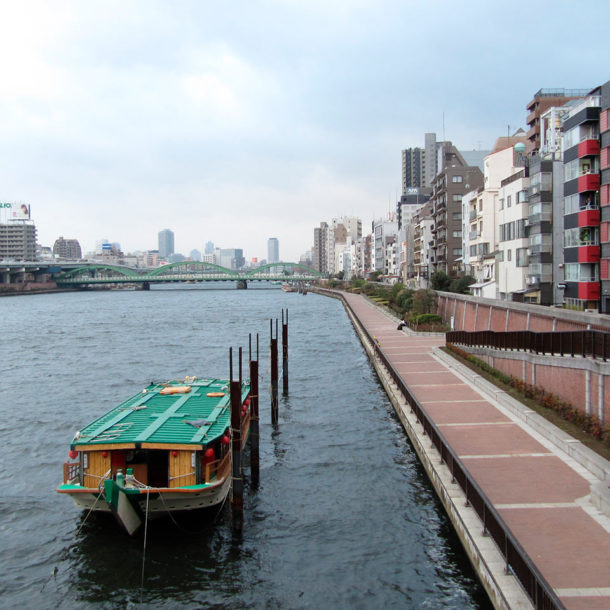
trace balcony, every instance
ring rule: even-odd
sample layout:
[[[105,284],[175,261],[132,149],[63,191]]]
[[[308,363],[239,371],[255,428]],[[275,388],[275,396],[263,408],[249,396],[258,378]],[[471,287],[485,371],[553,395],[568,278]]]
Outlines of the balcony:
[[[551,253],[553,249],[552,244],[537,244],[535,245],[530,245],[527,250],[528,255],[536,255],[546,253]]]
[[[583,300],[599,300],[600,296],[600,285],[599,281],[587,281],[583,282],[579,282],[576,284],[577,288],[577,298]]]
[[[480,233],[478,230],[474,230],[469,232],[469,239],[471,240],[478,239],[476,238],[480,237]]]
[[[583,141],[578,144],[578,158],[583,158],[581,157],[600,155],[600,147],[599,140],[590,138]]]
[[[578,263],[598,263],[600,260],[600,245],[591,245],[587,244],[579,247],[578,250]]]
[[[582,176],[578,177],[578,192],[580,193],[588,191],[598,191],[600,184],[600,175],[595,173],[591,174],[586,174]]]
[[[476,209],[475,210],[471,210],[469,216],[469,220],[472,221],[476,219],[478,215],[478,213]]]
[[[589,209],[578,212],[578,216],[577,227],[589,227],[598,226],[600,223],[600,209]]]

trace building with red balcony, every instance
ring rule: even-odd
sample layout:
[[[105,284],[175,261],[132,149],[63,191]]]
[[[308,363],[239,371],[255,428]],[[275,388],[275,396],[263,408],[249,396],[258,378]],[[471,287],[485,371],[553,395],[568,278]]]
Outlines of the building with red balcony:
[[[599,154],[600,174],[600,185],[599,189],[600,209],[600,278],[601,282],[600,311],[606,314],[610,314],[610,80],[600,87],[601,108],[599,125],[600,137],[600,150]]]
[[[606,203],[606,215],[602,214],[602,163],[608,166],[609,155],[606,150],[610,145],[610,134],[608,130],[608,100],[602,102],[602,96],[610,96],[610,82],[591,90],[583,100],[566,105],[570,108],[562,120],[563,180],[564,214],[563,218],[564,276],[565,282],[564,303],[570,307],[581,310],[610,311],[610,279],[608,275],[608,260],[610,256],[610,244],[608,240],[608,224],[610,220],[610,206]],[[606,188],[606,202],[610,173],[604,174]],[[607,296],[603,296],[604,274],[607,280]],[[605,115],[601,108],[606,102]],[[607,134],[603,141],[600,132]],[[605,122],[602,128],[602,116]]]
[[[549,127],[549,125],[545,125],[541,115],[547,111],[550,107],[560,107],[572,100],[576,100],[584,97],[589,93],[590,89],[541,89],[534,94],[533,98],[527,105],[528,116],[526,121],[528,126],[527,138],[528,140],[528,152],[535,154],[540,150],[541,136]]]

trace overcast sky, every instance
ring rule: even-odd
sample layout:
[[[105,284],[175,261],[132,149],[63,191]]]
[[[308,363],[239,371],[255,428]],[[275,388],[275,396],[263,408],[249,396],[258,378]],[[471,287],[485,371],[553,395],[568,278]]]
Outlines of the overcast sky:
[[[157,232],[168,227],[175,232],[176,251],[186,254],[210,240],[222,248],[243,248],[246,258],[267,258],[267,237],[279,238],[281,259],[292,262],[313,245],[313,227],[340,215],[360,215],[365,231],[373,218],[385,215],[400,193],[400,150],[424,144],[424,132],[436,132],[439,140],[444,136],[462,149],[491,149],[496,138],[525,125],[526,105],[540,88],[590,88],[610,79],[603,71],[610,54],[606,0],[590,1],[586,5],[570,1],[394,1],[292,0],[231,2],[126,0],[31,1],[0,0],[0,201],[29,203],[41,245],[52,246],[58,236],[78,239],[86,252],[101,238],[120,243],[125,252],[157,248]]]

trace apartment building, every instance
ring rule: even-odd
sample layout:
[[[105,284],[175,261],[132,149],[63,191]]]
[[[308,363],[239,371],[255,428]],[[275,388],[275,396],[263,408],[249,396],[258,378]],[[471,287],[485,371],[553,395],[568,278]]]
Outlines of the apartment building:
[[[444,142],[439,149],[439,164],[441,169],[433,181],[431,199],[433,210],[434,228],[432,229],[434,236],[434,242],[430,259],[433,270],[441,270],[452,276],[459,274],[462,268],[462,208],[461,203],[463,195],[473,190],[483,188],[483,173],[479,167],[468,165],[463,156],[450,142]]]
[[[36,260],[36,236],[37,232],[34,224],[28,221],[25,222],[15,221],[0,224],[0,259],[7,259],[19,261],[31,261]]]
[[[600,98],[601,102],[600,123],[600,223],[600,273],[601,285],[600,312],[610,315],[610,81],[601,87]]]
[[[600,189],[600,127],[602,90],[607,94],[609,83],[593,90],[581,101],[571,106],[562,123],[563,179],[564,214],[563,219],[564,241],[564,302],[570,307],[582,310],[599,311],[601,303],[601,282],[600,278],[601,258],[600,238],[608,236],[601,236]],[[602,265],[607,270],[607,262]]]
[[[434,240],[432,229],[434,225],[433,212],[433,206],[431,202],[427,202],[414,214],[412,219],[413,229],[414,256],[413,260],[414,272],[414,276],[418,281],[419,284],[423,286],[429,277],[431,270],[431,257]]]
[[[533,99],[526,106],[528,112],[527,121],[528,128],[527,137],[528,141],[527,150],[529,153],[534,154],[540,150],[541,142],[541,133],[545,131],[546,126],[541,119],[542,115],[551,107],[559,107],[564,105],[571,100],[575,100],[586,96],[590,89],[541,89],[533,95]]]

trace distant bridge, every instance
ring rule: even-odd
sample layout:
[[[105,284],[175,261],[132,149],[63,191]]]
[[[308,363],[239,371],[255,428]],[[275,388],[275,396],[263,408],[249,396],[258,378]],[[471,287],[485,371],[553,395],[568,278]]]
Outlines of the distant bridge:
[[[248,271],[231,270],[211,263],[192,261],[185,261],[166,265],[150,270],[142,270],[124,266],[97,264],[89,264],[65,271],[53,277],[59,287],[82,287],[92,285],[127,284],[139,284],[146,288],[153,284],[174,282],[234,281],[246,284],[251,281],[307,282],[322,279],[328,276],[302,264],[281,262],[268,264]]]

